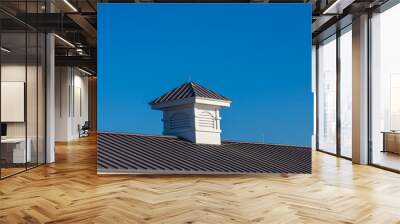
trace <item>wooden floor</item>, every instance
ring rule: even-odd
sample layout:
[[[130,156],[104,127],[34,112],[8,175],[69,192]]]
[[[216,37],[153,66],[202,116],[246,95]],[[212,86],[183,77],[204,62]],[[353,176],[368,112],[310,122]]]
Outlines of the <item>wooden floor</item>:
[[[40,167],[0,181],[0,223],[172,223],[335,223],[400,223],[400,175],[372,167],[353,165],[348,161],[318,152],[313,153],[313,175],[228,176],[96,176],[96,144],[94,138],[86,138],[85,140],[64,144],[57,144],[56,164]]]
[[[4,177],[10,176],[17,173],[22,172],[26,170],[24,166],[24,168],[3,168],[5,167],[1,168],[1,175],[2,179]]]

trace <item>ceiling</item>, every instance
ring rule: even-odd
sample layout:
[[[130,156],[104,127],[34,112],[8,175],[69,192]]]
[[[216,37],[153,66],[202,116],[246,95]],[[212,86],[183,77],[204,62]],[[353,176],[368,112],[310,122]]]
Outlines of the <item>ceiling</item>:
[[[308,2],[313,5],[312,29],[314,42],[318,42],[319,38],[329,35],[329,28],[333,27],[340,20],[346,17],[350,17],[383,4],[387,0],[280,0],[233,0],[229,1],[221,0],[47,0],[47,5],[45,0],[1,0],[0,5],[0,19],[3,32],[15,33],[28,28],[33,31],[48,32],[53,32],[57,34],[56,41],[56,65],[63,65],[78,66],[96,73],[97,41],[97,14],[96,7],[98,2],[109,3],[169,3],[173,2],[208,3],[242,3],[246,2],[257,3],[301,3]],[[18,41],[18,37],[14,40]]]

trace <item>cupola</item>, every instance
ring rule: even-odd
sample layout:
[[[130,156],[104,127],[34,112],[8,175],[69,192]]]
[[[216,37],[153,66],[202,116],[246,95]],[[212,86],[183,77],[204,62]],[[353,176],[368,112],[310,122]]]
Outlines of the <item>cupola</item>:
[[[222,95],[193,82],[187,82],[171,90],[150,102],[150,106],[154,109],[163,111],[163,119],[164,127],[163,134],[177,136],[197,144],[206,144],[221,145],[221,134],[220,121],[221,119],[219,109],[225,107],[230,107],[231,101]]]

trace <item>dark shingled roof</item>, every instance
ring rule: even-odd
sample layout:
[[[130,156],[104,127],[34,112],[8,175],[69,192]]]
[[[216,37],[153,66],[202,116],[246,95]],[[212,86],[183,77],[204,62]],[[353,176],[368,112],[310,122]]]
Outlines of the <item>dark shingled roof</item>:
[[[125,134],[100,133],[98,136],[98,169],[98,173],[153,174],[252,174],[275,173],[311,173],[311,149],[306,147],[250,143],[230,141],[223,141],[221,145],[214,145],[196,144],[171,136],[152,136]]]
[[[150,102],[149,104],[155,104],[167,102],[182,99],[195,97],[199,97],[212,99],[223,100],[229,101],[229,99],[219,94],[200,85],[196,83],[192,82],[187,82],[173,89],[159,97]]]

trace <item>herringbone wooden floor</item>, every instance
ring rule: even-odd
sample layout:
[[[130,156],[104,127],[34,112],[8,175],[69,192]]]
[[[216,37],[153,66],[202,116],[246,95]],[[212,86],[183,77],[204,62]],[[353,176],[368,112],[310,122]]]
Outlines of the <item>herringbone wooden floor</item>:
[[[313,153],[313,175],[227,176],[96,176],[96,146],[94,137],[79,141],[57,145],[57,160],[55,164],[40,167],[10,178],[0,181],[0,223],[211,223],[215,224],[224,223],[383,223],[400,223],[400,175],[368,166],[351,165],[351,162],[318,152]]]

